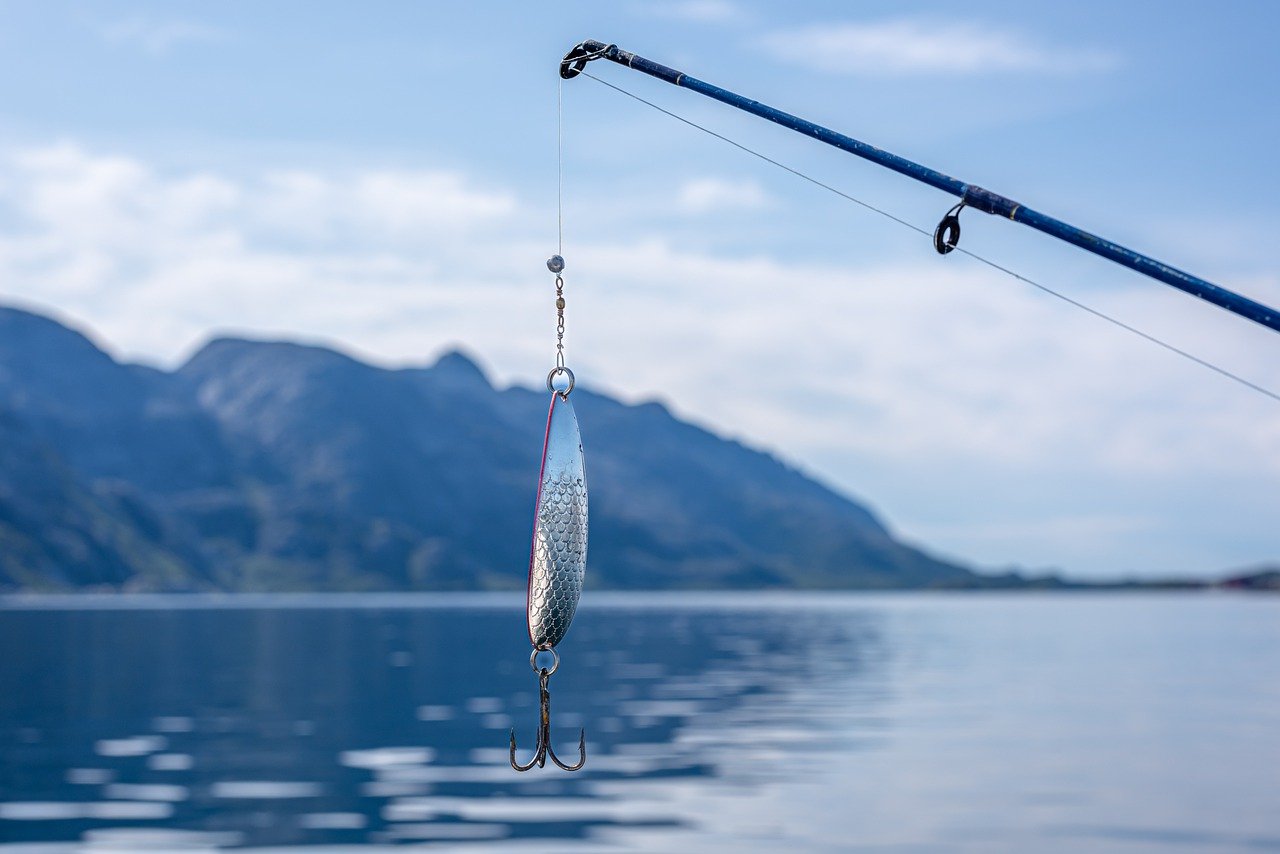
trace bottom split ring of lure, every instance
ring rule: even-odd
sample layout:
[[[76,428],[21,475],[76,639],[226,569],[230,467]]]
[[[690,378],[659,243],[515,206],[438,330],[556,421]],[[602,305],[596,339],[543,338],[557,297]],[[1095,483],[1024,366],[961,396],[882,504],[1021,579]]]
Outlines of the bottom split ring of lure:
[[[531,652],[529,661],[532,668],[536,674],[545,668],[540,668],[537,662],[538,656],[543,653],[548,653],[553,657],[550,668],[546,668],[549,676],[557,671],[560,664],[560,658],[558,653],[553,649],[542,649],[535,647]]]

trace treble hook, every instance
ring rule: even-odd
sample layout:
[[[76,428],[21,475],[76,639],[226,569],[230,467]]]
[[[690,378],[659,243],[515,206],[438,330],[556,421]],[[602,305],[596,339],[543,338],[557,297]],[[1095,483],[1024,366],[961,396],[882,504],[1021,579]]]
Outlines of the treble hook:
[[[522,765],[517,762],[516,755],[517,748],[514,727],[510,731],[510,764],[516,771],[523,772],[536,767],[544,767],[548,756],[555,765],[566,771],[578,771],[585,765],[586,756],[585,747],[585,729],[581,729],[579,745],[580,758],[575,765],[567,765],[557,757],[551,744],[549,678],[558,667],[559,659],[554,650],[547,650],[556,657],[551,669],[536,667],[536,655],[540,650],[535,649],[530,661],[539,673],[540,696],[540,719],[534,757],[529,763]]]

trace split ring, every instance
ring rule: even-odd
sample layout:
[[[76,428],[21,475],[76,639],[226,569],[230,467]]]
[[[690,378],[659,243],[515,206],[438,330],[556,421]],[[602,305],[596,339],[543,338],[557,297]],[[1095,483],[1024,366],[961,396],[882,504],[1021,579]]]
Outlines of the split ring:
[[[536,672],[540,673],[542,669],[538,667],[537,660],[538,655],[543,652],[550,653],[553,658],[552,665],[547,672],[548,676],[555,673],[558,668],[560,663],[560,659],[558,654],[554,648],[534,648],[531,653],[530,658],[530,666]]]
[[[568,367],[559,366],[551,370],[547,377],[546,383],[548,390],[559,394],[566,399],[572,391],[575,385],[575,377],[572,371]],[[562,391],[556,388],[553,382],[554,378],[561,374],[567,375],[568,379],[568,386]]]

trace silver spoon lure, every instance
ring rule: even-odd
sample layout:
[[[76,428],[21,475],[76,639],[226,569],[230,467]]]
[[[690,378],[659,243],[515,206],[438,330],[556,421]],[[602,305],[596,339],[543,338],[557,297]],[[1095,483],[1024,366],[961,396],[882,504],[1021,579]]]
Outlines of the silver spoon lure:
[[[587,546],[588,508],[584,454],[576,414],[569,398],[575,383],[573,373],[562,364],[562,350],[558,350],[557,366],[547,375],[547,387],[551,393],[537,499],[527,582],[527,625],[532,648],[530,664],[539,677],[540,717],[534,758],[524,765],[517,761],[514,728],[510,740],[510,762],[517,772],[545,766],[547,758],[563,770],[579,770],[585,763],[585,731],[580,732],[579,760],[573,765],[562,762],[551,747],[549,678],[559,667],[559,657],[555,647],[563,640],[574,617],[584,582]],[[555,255],[547,264],[557,275],[557,309],[563,314],[562,278],[563,260]],[[538,666],[539,653],[549,653],[552,659],[549,667]]]

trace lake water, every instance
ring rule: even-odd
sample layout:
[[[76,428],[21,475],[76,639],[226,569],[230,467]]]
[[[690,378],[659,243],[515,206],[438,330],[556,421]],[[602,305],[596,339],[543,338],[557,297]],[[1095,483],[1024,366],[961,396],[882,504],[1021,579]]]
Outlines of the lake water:
[[[0,600],[0,853],[315,848],[331,852],[417,845],[468,851],[1214,851],[1280,850],[1280,597],[1191,594],[983,595],[598,594],[589,591],[562,651],[563,665],[551,681],[555,741],[563,757],[576,756],[577,726],[587,727],[588,763],[576,775],[549,768],[517,775],[507,764],[507,732],[514,724],[525,760],[535,738],[537,682],[528,666],[521,597],[462,595]]]

